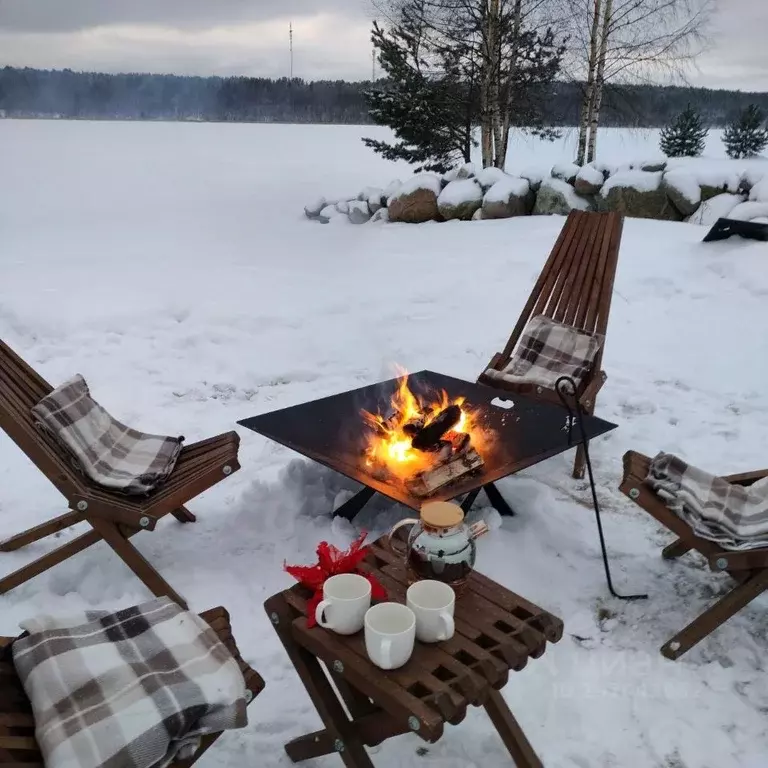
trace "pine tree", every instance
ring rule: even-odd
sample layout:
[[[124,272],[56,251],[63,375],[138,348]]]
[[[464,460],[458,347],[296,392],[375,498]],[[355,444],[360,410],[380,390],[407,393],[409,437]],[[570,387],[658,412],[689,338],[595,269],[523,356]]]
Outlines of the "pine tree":
[[[702,123],[701,115],[690,104],[667,126],[662,128],[660,138],[660,149],[669,157],[697,157],[703,153],[708,130]]]
[[[374,22],[372,41],[378,53],[379,62],[386,77],[364,93],[371,117],[376,124],[388,126],[394,131],[397,140],[394,144],[364,137],[363,142],[388,160],[404,160],[418,166],[417,170],[445,172],[461,159],[468,162],[473,144],[471,122],[466,120],[467,85],[461,80],[458,68],[449,59],[450,53],[429,50],[422,33],[420,17],[405,10],[399,24],[386,31]],[[436,58],[442,66],[433,66]]]
[[[727,127],[723,134],[723,142],[726,148],[726,153],[730,158],[735,159],[756,156],[768,145],[768,130],[765,126],[765,118],[759,107],[754,104],[750,104],[741,113],[738,118]]]

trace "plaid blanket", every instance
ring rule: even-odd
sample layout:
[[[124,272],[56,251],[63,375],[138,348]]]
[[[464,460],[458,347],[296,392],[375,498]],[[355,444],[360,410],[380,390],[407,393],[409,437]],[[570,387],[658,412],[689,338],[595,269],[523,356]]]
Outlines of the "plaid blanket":
[[[199,616],[184,610],[168,598],[161,598],[112,614],[90,612],[68,622],[44,617],[21,624],[30,635],[16,640],[12,648],[15,666],[33,708],[37,739],[47,768],[162,768],[176,758],[190,758],[198,748],[201,735],[247,725],[245,683],[238,665],[216,634]]]
[[[688,464],[677,456],[660,452],[651,462],[646,481],[674,512],[690,526],[695,534],[705,539],[715,542],[725,549],[744,550],[768,546],[768,477],[746,487],[731,483]]]
[[[71,456],[76,467],[98,485],[127,494],[147,494],[164,482],[172,472],[181,450],[182,437],[177,438],[141,433],[122,424],[91,398],[88,386],[82,376],[77,375],[53,391],[31,409],[40,426],[52,434]]]
[[[543,316],[534,316],[528,323],[509,363],[502,372],[491,368],[485,372],[488,377],[516,383],[532,383],[553,390],[557,381],[562,376],[571,376],[578,388],[589,371],[602,344],[602,337],[586,333]]]

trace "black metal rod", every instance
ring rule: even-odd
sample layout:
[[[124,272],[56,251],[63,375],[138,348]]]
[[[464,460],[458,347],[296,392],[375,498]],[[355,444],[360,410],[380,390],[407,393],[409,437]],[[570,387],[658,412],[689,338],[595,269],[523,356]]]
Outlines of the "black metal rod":
[[[613,585],[597,495],[589,451],[589,443],[584,424],[584,412],[578,400],[575,382],[571,377],[562,376],[555,382],[555,389],[563,405],[569,413],[568,432],[569,445],[572,443],[571,434],[574,421],[577,421],[581,435],[581,440],[584,450],[597,526],[601,548],[604,567],[607,582],[610,593],[615,597],[622,600],[633,600],[648,599],[648,594],[622,595],[616,592]],[[573,398],[578,418],[574,417],[573,410],[567,401],[567,394]],[[565,391],[564,385],[568,385],[569,391]]]
[[[496,487],[494,483],[487,483],[483,488],[492,506],[503,516],[514,516],[515,512],[503,497],[499,490]]]
[[[333,512],[333,517],[343,517],[351,522],[356,516],[371,499],[375,495],[376,491],[369,487],[365,486],[354,496],[344,503]]]
[[[480,488],[477,488],[466,495],[461,504],[461,507],[465,514],[466,515],[470,510],[478,496],[480,492]]]

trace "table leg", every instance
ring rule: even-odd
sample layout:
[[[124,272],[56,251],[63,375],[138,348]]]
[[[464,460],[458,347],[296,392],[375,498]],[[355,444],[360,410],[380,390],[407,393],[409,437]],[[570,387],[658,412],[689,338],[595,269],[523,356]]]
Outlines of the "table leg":
[[[366,752],[358,730],[346,714],[318,659],[295,642],[292,632],[293,612],[279,593],[265,602],[265,609],[269,615],[295,669],[306,689],[326,729],[321,746],[325,748],[332,743],[332,749],[338,753],[347,768],[374,768]],[[285,748],[290,758],[304,759],[312,755],[311,746],[317,734],[311,734],[312,742],[297,739]]]
[[[481,490],[482,489],[478,488],[466,495],[460,506],[466,515],[469,512]]]
[[[492,506],[503,516],[515,516],[514,512],[497,488],[493,482],[483,486],[483,488]]]
[[[522,729],[512,713],[500,692],[496,690],[491,690],[484,707],[488,715],[508,750],[517,768],[543,768],[543,764],[535,752]]]
[[[366,486],[354,496],[344,503],[333,512],[333,517],[342,517],[350,521],[359,513],[375,494],[375,490]]]

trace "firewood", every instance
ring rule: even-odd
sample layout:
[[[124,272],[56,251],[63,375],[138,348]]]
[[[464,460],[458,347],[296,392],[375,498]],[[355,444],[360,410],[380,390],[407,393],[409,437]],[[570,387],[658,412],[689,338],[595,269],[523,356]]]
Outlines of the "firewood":
[[[420,432],[425,426],[426,418],[422,416],[405,424],[402,428],[402,431],[408,436],[412,438]]]
[[[445,433],[452,429],[459,421],[461,417],[461,408],[457,405],[450,405],[438,414],[433,421],[418,432],[413,438],[411,442],[412,447],[419,450],[425,450],[439,441]]]
[[[451,431],[443,435],[443,440],[451,443],[453,454],[457,455],[467,450],[470,446],[470,435],[467,433],[459,433]]]
[[[482,458],[474,448],[470,448],[466,452],[450,461],[435,468],[418,473],[409,484],[413,493],[420,497],[425,497],[430,495],[440,488],[481,467],[484,463]]]

